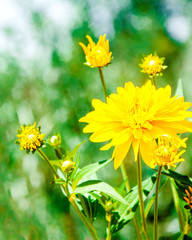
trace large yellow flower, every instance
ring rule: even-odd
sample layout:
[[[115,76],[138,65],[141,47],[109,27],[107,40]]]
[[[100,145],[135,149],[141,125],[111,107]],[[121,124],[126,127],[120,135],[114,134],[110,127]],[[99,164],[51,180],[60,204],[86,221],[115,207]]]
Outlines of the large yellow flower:
[[[92,104],[95,110],[89,113],[78,121],[85,122],[89,124],[82,130],[86,133],[93,133],[90,138],[91,141],[96,142],[102,142],[110,140],[112,141],[100,149],[103,150],[107,150],[113,146],[115,146],[112,157],[114,160],[114,166],[116,170],[120,165],[129,150],[131,144],[132,144],[136,160],[140,148],[141,155],[145,154],[145,147],[151,140],[155,139],[164,134],[175,136],[179,133],[188,132],[192,132],[192,123],[184,118],[192,117],[192,113],[186,111],[192,104],[188,102],[184,102],[184,98],[171,97],[171,88],[168,84],[165,88],[156,89],[154,85],[153,86],[150,80],[146,84],[141,87],[135,87],[131,82],[125,83],[125,87],[117,87],[117,94],[111,94],[107,99],[107,104],[97,99],[92,100]]]
[[[148,165],[151,167],[155,167],[156,165],[163,166],[171,166],[176,167],[176,163],[184,161],[184,159],[179,157],[186,151],[184,149],[180,151],[179,151],[181,147],[186,148],[186,143],[187,138],[181,139],[177,136],[175,137],[166,135],[162,135],[156,140],[152,140],[151,144],[145,144],[145,143],[141,146],[145,148],[142,155],[143,159],[146,163]]]
[[[102,67],[107,65],[111,62],[111,58],[112,52],[109,52],[109,40],[105,40],[106,36],[107,35],[101,35],[97,44],[94,43],[91,37],[87,35],[88,36],[86,36],[89,42],[88,46],[87,47],[82,43],[80,41],[79,45],[83,48],[86,58],[86,62],[85,64],[93,68],[94,67]]]

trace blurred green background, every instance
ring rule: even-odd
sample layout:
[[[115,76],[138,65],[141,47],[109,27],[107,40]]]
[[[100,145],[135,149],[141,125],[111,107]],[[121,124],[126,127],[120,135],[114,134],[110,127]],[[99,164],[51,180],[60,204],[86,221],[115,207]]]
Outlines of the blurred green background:
[[[192,101],[192,66],[192,38],[191,34],[192,2],[181,0],[119,0],[35,0],[31,1],[17,0],[1,1],[0,16],[0,117],[1,126],[0,149],[0,240],[29,239],[29,240],[92,239],[73,210],[69,210],[68,203],[58,187],[49,184],[54,178],[45,163],[38,156],[19,151],[19,147],[15,143],[17,130],[21,125],[35,122],[42,127],[42,133],[46,133],[46,138],[58,132],[61,133],[64,148],[73,149],[78,143],[88,139],[89,135],[81,133],[85,124],[77,122],[79,118],[83,116],[92,109],[91,100],[96,97],[104,101],[104,96],[100,82],[98,70],[82,65],[85,60],[84,54],[78,43],[82,42],[87,45],[86,34],[92,36],[93,40],[97,41],[100,35],[106,33],[110,43],[110,49],[113,53],[114,58],[112,64],[103,69],[108,93],[116,92],[117,86],[124,86],[125,81],[131,81],[135,84],[140,86],[147,80],[147,75],[141,73],[138,65],[143,56],[157,51],[158,55],[165,58],[165,65],[169,66],[164,72],[163,77],[157,79],[158,86],[172,85],[173,95],[179,79],[183,81],[184,94],[186,101]],[[159,216],[160,220],[159,232],[163,231],[164,237],[177,233],[179,228],[169,185],[160,196]],[[98,150],[104,144],[96,144],[88,141],[80,147],[81,162],[80,166],[84,166],[89,163],[109,158],[112,151],[104,152]],[[100,171],[98,177],[115,186],[119,186],[122,181],[120,170],[115,171],[112,163]],[[185,135],[189,137],[188,144],[188,149],[185,155],[186,160],[177,170],[182,173],[192,177],[192,151],[190,147],[192,142],[190,133]],[[134,239],[135,235],[132,222],[113,239]],[[131,186],[135,186],[135,162],[131,159],[126,165],[130,180]],[[104,240],[106,223],[104,217],[98,216],[96,224],[100,237]],[[147,177],[154,172],[144,165],[143,178]],[[51,158],[55,158],[53,150],[47,147],[46,152]],[[152,211],[149,216],[149,223],[153,221]]]

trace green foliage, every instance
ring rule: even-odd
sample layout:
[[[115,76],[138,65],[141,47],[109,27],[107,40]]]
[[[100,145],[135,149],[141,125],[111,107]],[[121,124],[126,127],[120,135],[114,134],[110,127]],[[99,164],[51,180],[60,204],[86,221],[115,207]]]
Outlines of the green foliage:
[[[101,169],[109,163],[111,162],[111,159],[106,160],[100,161],[96,163],[90,164],[81,169],[79,169],[79,170],[73,178],[72,189],[74,190],[81,179],[88,177],[95,173],[99,170]]]
[[[126,205],[121,202],[119,206],[117,208],[115,212],[118,217],[119,215],[119,219],[115,221],[114,220],[115,224],[112,227],[112,232],[115,233],[117,232],[125,226],[133,217],[137,208],[139,203],[138,188],[136,185],[135,187],[131,189],[127,195],[126,194],[125,199],[127,203]],[[145,200],[149,194],[153,187],[156,180],[156,174],[155,174],[151,177],[150,177],[144,181],[143,181],[142,185],[143,189],[143,199]]]

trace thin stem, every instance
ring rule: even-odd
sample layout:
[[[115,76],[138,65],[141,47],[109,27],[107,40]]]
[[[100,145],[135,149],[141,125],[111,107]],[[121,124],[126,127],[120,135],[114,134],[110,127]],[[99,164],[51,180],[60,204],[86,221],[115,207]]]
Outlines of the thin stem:
[[[105,97],[107,99],[108,94],[107,93],[106,87],[103,75],[103,72],[101,67],[98,67],[101,80],[102,84]]]
[[[95,230],[89,223],[85,217],[79,209],[73,197],[70,197],[70,192],[69,194],[68,186],[61,185],[61,187],[64,191],[68,198],[74,209],[77,213],[81,219],[84,224],[85,225],[92,236],[94,240],[99,240],[99,239]],[[52,171],[56,178],[59,178],[59,176],[57,172],[51,164],[49,159],[47,157],[42,151],[41,149],[37,149],[38,152],[41,156],[46,162]]]
[[[99,240],[99,239],[95,230],[89,223],[85,217],[79,209],[75,201],[74,197],[71,197],[70,192],[69,194],[68,186],[66,186],[65,189],[66,194],[70,202],[74,209],[81,219],[84,224],[85,225],[92,236],[94,240]]]
[[[154,226],[153,239],[156,240],[158,239],[158,197],[159,191],[160,179],[162,168],[162,166],[159,166],[157,178],[156,183],[155,198],[155,202],[154,217]]]
[[[126,180],[126,189],[128,193],[130,190],[130,186],[128,176],[126,171],[124,162],[122,162],[120,166],[122,174],[124,180]],[[134,214],[133,219],[134,224],[136,231],[138,240],[141,240],[142,238],[139,224],[137,219],[135,215]]]
[[[77,195],[80,201],[85,212],[85,214],[90,221],[91,222],[89,211],[85,202],[82,195],[80,194]]]
[[[180,229],[181,232],[185,231],[184,230],[184,221],[182,212],[179,205],[179,197],[177,191],[175,187],[174,181],[175,180],[171,179],[171,185],[173,196],[174,203],[178,218]]]
[[[130,190],[130,186],[127,173],[126,171],[124,162],[122,162],[120,166],[121,171],[123,178],[124,182],[126,179],[126,189],[128,193]]]
[[[59,176],[57,172],[53,166],[51,164],[49,160],[45,154],[43,153],[41,149],[37,149],[37,150],[40,155],[46,162],[54,174],[56,178],[59,178]]]
[[[148,240],[150,239],[149,236],[147,228],[146,217],[145,219],[144,204],[143,198],[142,181],[142,175],[141,162],[140,153],[138,153],[137,166],[137,179],[138,189],[139,201],[141,217],[142,217],[143,229],[146,239]]]
[[[152,76],[154,86],[157,88],[155,75],[153,75],[153,78]]]
[[[155,194],[150,200],[150,201],[147,206],[145,210],[145,216],[147,219],[147,216],[152,205],[153,205],[155,198]],[[160,193],[162,191],[170,179],[168,178],[160,188],[159,191]]]
[[[107,236],[106,240],[111,240],[111,216],[112,218],[111,213],[107,213],[111,215],[109,216],[108,217],[108,223],[107,232]]]

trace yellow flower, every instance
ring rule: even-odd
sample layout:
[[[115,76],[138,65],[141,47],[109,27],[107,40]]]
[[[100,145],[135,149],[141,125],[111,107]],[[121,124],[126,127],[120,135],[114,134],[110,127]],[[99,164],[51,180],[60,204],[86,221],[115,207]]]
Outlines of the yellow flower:
[[[159,75],[163,75],[160,72],[164,69],[165,69],[168,67],[164,65],[163,64],[165,58],[159,58],[155,52],[154,56],[151,54],[146,57],[145,56],[143,60],[142,58],[142,64],[140,64],[138,65],[142,68],[141,72],[147,73],[147,74],[152,76]]]
[[[41,134],[40,129],[40,127],[35,128],[36,124],[36,121],[32,127],[30,124],[28,126],[24,125],[20,127],[22,128],[18,130],[18,136],[17,134],[18,140],[15,142],[21,146],[21,150],[27,149],[26,150],[28,154],[31,150],[33,153],[36,149],[41,147],[44,142],[43,137],[44,139],[45,134]]]
[[[102,67],[107,65],[111,62],[111,58],[112,52],[109,52],[109,40],[105,40],[106,36],[107,35],[100,35],[99,41],[95,44],[90,36],[86,35],[88,36],[86,36],[89,42],[88,46],[87,47],[82,43],[80,41],[79,45],[82,47],[86,57],[86,62],[85,64],[93,68],[94,67]]]
[[[184,150],[183,150],[179,152],[180,147],[186,148],[186,146],[185,142],[188,138],[180,139],[178,136],[176,137],[166,135],[162,135],[157,140],[152,140],[152,144],[150,145],[149,143],[147,150],[143,155],[143,159],[149,166],[154,167],[157,165],[162,166],[171,166],[176,167],[176,163],[184,161],[184,159],[179,157],[186,151]]]
[[[131,144],[132,144],[136,160],[140,149],[141,155],[145,154],[148,145],[151,140],[155,139],[164,134],[175,136],[179,133],[188,132],[192,132],[192,123],[185,119],[192,116],[192,112],[188,112],[186,111],[192,104],[188,102],[184,102],[184,98],[171,97],[171,88],[168,84],[165,88],[156,89],[149,80],[143,87],[135,87],[131,82],[125,83],[125,87],[117,87],[117,94],[111,94],[107,99],[107,104],[97,99],[92,100],[92,104],[95,110],[89,113],[78,121],[85,122],[89,124],[82,130],[86,133],[93,133],[90,138],[91,141],[96,142],[104,142],[110,140],[112,141],[100,149],[103,150],[107,150],[113,146],[115,146],[112,157],[114,160],[114,166],[116,170],[120,165],[129,150]],[[148,166],[154,167],[152,166],[149,159]]]
[[[189,191],[185,189],[185,191],[187,195],[187,197],[184,197],[184,199],[188,204],[189,207],[187,208],[190,208],[192,211],[192,187],[189,186]]]

